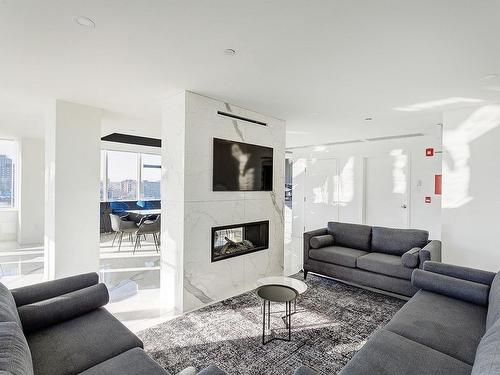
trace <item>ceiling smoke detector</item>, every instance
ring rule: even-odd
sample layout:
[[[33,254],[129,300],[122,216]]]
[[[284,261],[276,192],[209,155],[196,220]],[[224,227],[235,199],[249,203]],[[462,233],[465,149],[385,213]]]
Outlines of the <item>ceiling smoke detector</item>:
[[[95,28],[95,22],[91,19],[87,17],[83,16],[77,16],[73,18],[74,22],[80,26],[88,28]]]
[[[233,49],[227,48],[229,49],[225,49],[224,52],[226,55],[231,56],[235,55],[236,53],[237,52]]]

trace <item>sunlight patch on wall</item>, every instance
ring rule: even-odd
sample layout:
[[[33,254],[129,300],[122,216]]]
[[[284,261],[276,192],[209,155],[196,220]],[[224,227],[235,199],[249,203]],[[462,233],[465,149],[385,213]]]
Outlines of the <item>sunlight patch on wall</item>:
[[[470,143],[500,125],[500,105],[488,105],[480,108],[475,111],[455,129],[444,129],[443,136],[443,148],[444,152],[442,169],[443,175],[443,208],[455,208],[463,206],[473,199],[469,191],[471,172],[469,164],[469,160],[471,156]]]
[[[406,166],[407,166],[408,156],[404,154],[402,149],[395,149],[390,152],[390,155],[394,158],[392,175],[393,173],[393,192],[397,194],[405,194],[407,187],[407,180],[405,172]]]
[[[341,206],[345,206],[353,201],[354,195],[354,157],[351,156],[345,164],[341,172],[339,177],[338,190],[338,201]]]

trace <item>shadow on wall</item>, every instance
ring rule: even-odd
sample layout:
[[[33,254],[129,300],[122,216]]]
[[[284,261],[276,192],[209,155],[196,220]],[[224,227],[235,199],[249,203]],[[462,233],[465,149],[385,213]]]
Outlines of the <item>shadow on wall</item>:
[[[443,208],[457,208],[465,205],[475,198],[470,195],[471,169],[469,163],[471,155],[471,150],[470,146],[471,142],[491,131],[500,125],[500,105],[488,105],[480,108],[475,111],[455,129],[445,129],[443,133],[443,163],[442,167],[443,181]]]

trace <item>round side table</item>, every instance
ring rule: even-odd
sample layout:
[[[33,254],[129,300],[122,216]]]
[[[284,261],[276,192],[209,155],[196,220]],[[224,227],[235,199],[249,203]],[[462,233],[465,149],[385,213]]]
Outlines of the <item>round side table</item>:
[[[268,285],[264,285],[259,287],[256,292],[259,297],[263,300],[263,314],[262,337],[262,344],[264,345],[274,340],[291,341],[291,321],[292,311],[291,313],[292,302],[295,301],[299,294],[296,290],[291,287],[277,284],[270,284]],[[266,338],[266,303],[267,305],[267,322],[268,330],[271,330],[270,325],[271,302],[285,303],[285,317],[286,319],[285,324],[288,329],[288,338],[274,337],[266,341],[265,336]]]

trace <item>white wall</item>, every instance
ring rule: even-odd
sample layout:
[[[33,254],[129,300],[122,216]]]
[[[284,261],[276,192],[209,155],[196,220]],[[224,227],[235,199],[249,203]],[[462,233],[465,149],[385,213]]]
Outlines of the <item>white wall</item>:
[[[380,141],[356,143],[350,144],[292,149],[293,171],[293,197],[291,238],[287,239],[287,244],[285,250],[285,264],[287,273],[294,273],[301,269],[303,248],[302,235],[306,226],[305,221],[308,214],[305,210],[304,198],[307,174],[303,172],[307,166],[319,159],[334,159],[337,166],[337,175],[333,178],[340,186],[339,199],[331,206],[331,216],[323,218],[325,224],[329,221],[337,219],[342,222],[363,223],[364,187],[363,160],[367,157],[383,155],[389,155],[394,150],[402,150],[402,155],[408,156],[409,186],[409,227],[428,230],[432,239],[441,239],[441,197],[434,194],[434,176],[441,173],[441,157],[439,153],[432,157],[425,157],[425,149],[431,147],[439,151],[441,147],[440,126],[430,129],[428,136]],[[425,196],[430,196],[432,200],[430,204],[425,203]]]
[[[101,109],[56,100],[49,111],[46,129],[45,148],[46,195],[45,204],[45,266],[46,278],[50,279],[84,272],[99,271],[99,190],[100,168],[100,129]]]
[[[2,209],[0,212],[0,241],[15,241],[17,237],[18,213],[17,209]]]
[[[494,271],[500,270],[500,243],[499,228],[500,196],[499,192],[500,180],[499,155],[500,135],[500,105],[490,105],[481,107],[457,110],[445,112],[443,120],[443,198],[442,221],[443,261],[461,265]]]
[[[36,138],[21,138],[19,145],[20,167],[19,205],[17,240],[20,245],[35,244],[43,243],[44,235],[44,193],[45,189],[44,182],[44,143],[42,139]]]
[[[164,152],[162,157],[163,173],[162,208],[165,212],[162,236],[162,267],[182,264],[183,302],[182,310],[188,311],[255,288],[257,279],[264,276],[281,275],[283,271],[283,227],[285,140],[285,122],[190,92],[186,92],[172,99],[166,104],[164,116]],[[274,152],[273,165],[273,192],[212,192],[213,156],[213,137],[272,147]],[[211,227],[251,222],[269,220],[270,240],[269,249],[211,263]],[[265,122],[268,126],[263,126],[221,117],[217,114],[219,110]]]

